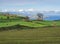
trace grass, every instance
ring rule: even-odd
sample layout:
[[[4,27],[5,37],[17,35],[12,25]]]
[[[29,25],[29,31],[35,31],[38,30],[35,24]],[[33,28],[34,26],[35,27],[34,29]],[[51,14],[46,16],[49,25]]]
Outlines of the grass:
[[[47,28],[33,29],[21,30],[17,31],[19,30],[12,30],[0,32],[0,44],[60,44],[60,27],[51,27],[49,28],[48,26]]]
[[[1,31],[0,34],[0,44],[60,44],[60,27],[57,26],[60,26],[60,21],[36,21],[28,22],[24,21],[17,19],[19,20],[12,20],[14,19],[10,20],[11,19],[7,20],[5,18],[7,17],[5,16],[0,15],[0,17],[3,17],[5,19],[0,19],[1,20],[0,23],[0,27],[5,27],[17,25],[17,24],[26,26],[31,27],[39,27],[41,28],[31,29],[22,29],[24,30],[20,29],[16,29],[5,31]],[[56,26],[54,27],[49,27],[50,26]],[[48,26],[48,27],[44,27],[44,26]],[[43,27],[45,28],[42,28]]]
[[[14,20],[10,21],[0,22],[0,27],[6,27],[16,25],[18,24],[21,25],[32,27],[39,27],[50,26],[54,26],[52,25],[56,26],[60,26],[60,21],[38,21],[28,22],[20,20]],[[8,25],[7,26],[7,24],[8,24]]]
[[[3,15],[0,14],[0,19],[7,19],[7,16]],[[10,19],[14,19],[16,17],[13,17],[9,16]]]
[[[7,19],[7,16],[2,13],[0,13],[0,27],[6,27],[16,25],[18,24],[21,25],[32,27],[38,27],[51,26],[53,25],[60,26],[60,21],[35,21],[29,22],[23,21],[19,18],[17,17],[19,16],[15,17],[14,14],[12,18],[10,14],[9,17],[9,19]],[[2,19],[1,20],[1,18],[2,18]]]
[[[46,25],[39,24],[32,22],[20,21],[13,21],[11,22],[2,22],[0,23],[0,27],[5,27],[14,25],[18,24],[27,26],[32,27],[39,27],[44,26]],[[8,25],[7,26],[7,24],[8,24]]]

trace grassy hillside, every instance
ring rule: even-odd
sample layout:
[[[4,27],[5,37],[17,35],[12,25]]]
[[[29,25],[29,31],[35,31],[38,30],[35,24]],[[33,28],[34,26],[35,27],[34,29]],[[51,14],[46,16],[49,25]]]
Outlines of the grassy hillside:
[[[12,30],[0,32],[0,44],[60,44],[60,27],[49,27],[51,28],[48,27],[46,28],[35,29],[31,29],[27,30],[29,29],[25,30],[18,30],[20,31],[16,30]]]
[[[9,19],[8,20],[6,15],[2,15],[2,14],[0,14],[0,29],[2,28],[3,30],[8,29],[7,31],[0,31],[0,44],[60,44],[60,21],[25,21],[25,20],[22,20],[23,17],[15,16],[14,14],[13,16],[9,15]],[[26,26],[27,28],[23,28],[23,29],[19,28],[18,27],[21,27],[21,26],[23,27]],[[17,28],[14,28],[14,26],[17,26]],[[31,27],[34,27],[34,29],[31,29]],[[10,30],[8,29],[9,26]],[[12,27],[12,29],[10,27]],[[30,27],[29,29],[28,27]],[[52,27],[49,27],[52,26]],[[5,28],[4,28],[5,27]],[[14,29],[13,28],[14,28]]]
[[[21,25],[32,27],[38,27],[45,26],[45,25],[40,24],[33,22],[29,22],[21,20],[25,17],[19,16],[11,15],[13,16],[5,14],[0,14],[0,27],[6,27],[16,25],[18,24]],[[8,16],[9,18],[10,19],[7,18]]]
[[[38,27],[51,26],[60,26],[60,21],[36,21],[28,22],[20,20],[12,20],[12,21],[0,22],[0,27],[6,27],[16,25],[18,24],[21,25],[32,27]]]
[[[6,27],[16,25],[18,24],[21,25],[32,27],[38,27],[51,26],[60,26],[60,21],[30,21],[28,22],[23,20],[24,17],[15,15],[7,14],[0,13],[0,27]],[[9,18],[8,19],[8,17],[9,17]]]

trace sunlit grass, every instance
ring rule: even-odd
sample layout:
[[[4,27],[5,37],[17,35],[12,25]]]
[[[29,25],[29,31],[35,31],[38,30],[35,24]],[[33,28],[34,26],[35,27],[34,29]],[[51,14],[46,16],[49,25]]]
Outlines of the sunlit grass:
[[[52,28],[46,28],[34,29],[20,30],[18,32],[18,29],[14,30],[11,30],[0,32],[0,44],[60,44],[60,27],[56,27]]]

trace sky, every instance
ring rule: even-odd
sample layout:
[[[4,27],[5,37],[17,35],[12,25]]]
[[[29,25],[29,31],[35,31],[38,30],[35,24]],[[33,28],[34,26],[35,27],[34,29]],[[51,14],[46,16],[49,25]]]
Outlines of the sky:
[[[55,11],[60,10],[60,0],[0,0],[0,11],[21,11],[25,10],[28,11],[35,11],[33,10],[42,11],[47,11],[45,10],[49,11],[53,11],[51,10]]]

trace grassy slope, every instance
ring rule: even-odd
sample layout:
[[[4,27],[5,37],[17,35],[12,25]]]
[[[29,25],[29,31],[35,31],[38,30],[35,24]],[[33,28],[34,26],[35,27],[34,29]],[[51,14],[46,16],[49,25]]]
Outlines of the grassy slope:
[[[0,22],[0,27],[3,27],[10,26],[18,24],[27,26],[32,27],[38,27],[43,26],[45,25],[35,23],[22,21],[16,21],[14,22],[7,22],[3,23],[5,22],[1,23]],[[8,25],[7,26],[7,24],[8,24]]]
[[[0,14],[0,20],[2,18],[3,19],[7,19],[7,16],[3,15]],[[14,19],[15,18],[10,16],[10,19]]]
[[[52,28],[43,28],[37,29],[23,30],[18,30],[20,31],[14,30],[6,31],[0,32],[0,44],[60,44],[60,27],[56,27]]]
[[[7,22],[0,22],[0,27],[3,27],[10,26],[18,24],[31,27],[40,27],[49,26],[53,25],[60,26],[60,21],[40,21],[34,22],[36,21],[30,22],[28,22],[20,20],[15,20],[14,22],[14,20],[10,22],[9,21]],[[8,25],[7,26],[7,24],[8,24]]]
[[[51,26],[51,25],[57,25],[57,26],[60,26],[60,21],[54,21],[54,22],[53,21],[32,21],[32,22],[26,22],[26,21],[22,21],[21,19],[18,19],[18,20],[13,20],[15,18],[14,15],[13,18],[10,16],[10,19],[13,19],[10,21],[10,20],[3,20],[3,22],[0,22],[0,27],[7,27],[7,26],[12,26],[12,25],[20,24],[20,25],[29,26],[29,27],[43,27],[43,26]],[[2,17],[4,19],[8,17],[0,14],[0,18]],[[0,20],[2,20],[1,18]],[[17,18],[16,18],[17,19]],[[7,25],[8,24],[8,25]]]
[[[7,20],[2,20],[1,17],[4,19],[7,19],[7,16],[0,14],[0,19],[4,22],[0,22],[0,27],[3,27],[10,26],[18,24],[27,26],[32,27],[36,27],[47,26],[44,24],[40,24],[42,23],[38,24],[40,23],[30,22],[26,22],[19,19],[20,20],[11,20],[13,21]],[[8,18],[13,19],[11,16]],[[8,24],[8,25],[7,26],[7,24]]]
[[[47,27],[47,28],[40,28],[40,29],[31,29],[31,30],[28,29],[28,30],[19,30],[19,31],[16,31],[16,30],[3,31],[3,32],[0,32],[0,44],[60,44],[60,27],[49,28]],[[25,22],[25,21],[21,21],[21,20],[14,20],[12,21],[11,22],[9,21],[7,22],[7,21],[6,22],[0,22],[0,27],[12,26],[12,25],[20,24],[21,25],[29,26],[29,27],[41,27],[41,26],[50,26],[50,25],[56,25],[56,26],[60,26],[60,21],[54,21],[53,23],[52,21],[43,21],[42,23],[41,21]],[[5,16],[3,16],[5,18]],[[1,16],[0,16],[1,17]],[[8,25],[7,25],[8,24]],[[17,30],[18,30],[18,29]]]

